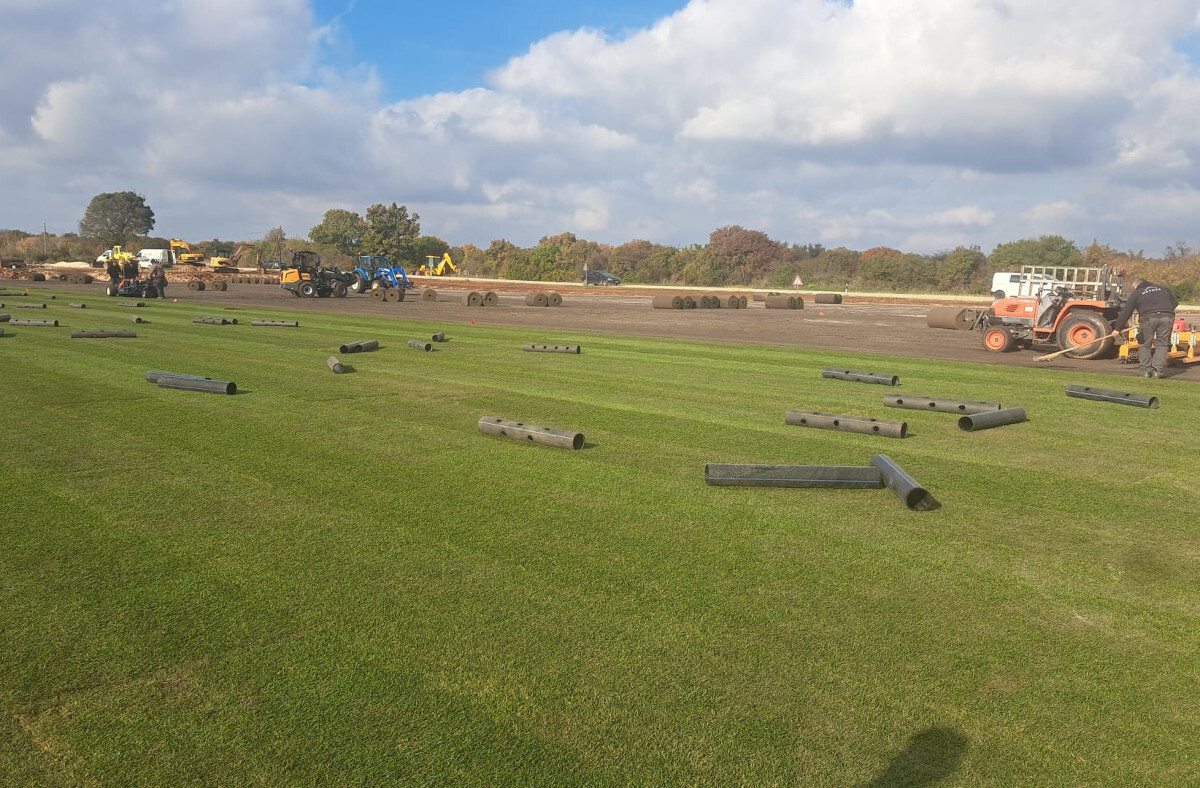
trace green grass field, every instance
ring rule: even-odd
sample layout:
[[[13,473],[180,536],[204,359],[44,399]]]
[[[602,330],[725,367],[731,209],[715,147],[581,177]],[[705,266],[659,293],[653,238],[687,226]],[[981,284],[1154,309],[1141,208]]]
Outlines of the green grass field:
[[[69,328],[7,328],[0,347],[0,703],[0,785],[754,785],[1182,785],[1200,782],[1200,503],[1194,466],[1200,431],[1200,388],[1187,382],[1110,377],[1114,362],[1097,362],[1091,375],[754,346],[526,331],[476,325],[150,304],[137,339],[69,340]],[[706,488],[705,462],[863,465],[879,451],[893,458],[939,499],[936,512],[911,512],[889,491]],[[975,433],[959,432],[954,415],[883,409],[882,395],[899,392],[1024,406],[1029,422]],[[482,436],[475,425],[484,414],[584,432],[587,446],[576,453]],[[784,426],[788,407],[908,421],[905,440]],[[91,295],[87,311],[68,310],[62,293],[48,313],[74,328],[129,328],[132,311]],[[152,368],[236,381],[236,397],[160,389],[143,379]],[[1071,383],[1157,394],[1158,411],[1066,398]],[[821,379],[825,365],[895,373],[901,389]],[[341,356],[355,371],[333,376],[324,364],[342,342],[378,338],[378,352]],[[522,353],[522,342],[579,342],[582,355]],[[452,340],[424,354],[404,345],[441,329]],[[300,319],[301,328],[250,328],[250,319]],[[191,324],[207,313],[239,318],[238,327]]]

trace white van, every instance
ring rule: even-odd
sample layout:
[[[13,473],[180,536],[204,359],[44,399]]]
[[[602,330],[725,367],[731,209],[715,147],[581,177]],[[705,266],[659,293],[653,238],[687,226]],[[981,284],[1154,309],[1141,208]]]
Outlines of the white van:
[[[993,298],[1008,298],[1020,295],[1024,296],[1039,295],[1041,290],[1056,283],[1054,278],[1047,274],[1020,272],[998,272],[993,275],[991,290]]]
[[[159,263],[165,268],[170,267],[172,262],[169,249],[151,248],[149,249],[142,249],[138,254],[138,264],[140,269],[147,269],[152,268],[155,263]]]

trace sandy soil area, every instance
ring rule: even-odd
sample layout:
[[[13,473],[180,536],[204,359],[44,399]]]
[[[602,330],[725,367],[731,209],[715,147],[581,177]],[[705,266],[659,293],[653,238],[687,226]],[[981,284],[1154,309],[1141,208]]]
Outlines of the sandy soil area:
[[[945,306],[945,301],[913,299],[889,302],[883,299],[848,296],[842,305],[816,305],[808,295],[803,310],[766,309],[763,303],[751,300],[747,309],[661,310],[650,307],[654,288],[584,288],[569,285],[553,288],[564,297],[561,308],[526,306],[524,295],[538,288],[528,284],[434,280],[439,296],[435,302],[421,301],[412,290],[402,303],[380,303],[365,295],[352,294],[345,298],[299,299],[275,285],[230,284],[228,291],[193,291],[178,283],[168,287],[168,297],[200,305],[318,312],[353,312],[383,317],[404,317],[452,325],[470,323],[529,328],[531,342],[555,342],[562,332],[580,331],[861,352],[905,357],[926,358],[1136,376],[1137,365],[1123,365],[1114,359],[1087,362],[1064,357],[1046,362],[1033,361],[1040,352],[993,353],[982,349],[979,332],[928,328],[925,315],[933,305]],[[87,298],[105,298],[102,284],[74,286],[58,282],[35,283],[9,280],[3,283],[11,289],[25,285],[51,291],[95,292]],[[461,296],[471,289],[496,291],[500,303],[491,307],[466,307]],[[1167,375],[1180,380],[1200,380],[1200,372],[1187,367],[1173,367]],[[1200,324],[1200,314],[1179,314],[1190,322]]]

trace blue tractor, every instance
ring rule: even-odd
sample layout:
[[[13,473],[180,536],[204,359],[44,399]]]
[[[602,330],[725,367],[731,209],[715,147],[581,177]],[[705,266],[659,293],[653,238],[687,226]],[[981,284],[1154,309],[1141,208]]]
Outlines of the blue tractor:
[[[355,282],[350,288],[356,292],[370,292],[376,299],[391,301],[403,300],[405,290],[415,287],[407,277],[405,269],[399,266],[393,266],[387,256],[359,255],[358,266],[354,270]]]

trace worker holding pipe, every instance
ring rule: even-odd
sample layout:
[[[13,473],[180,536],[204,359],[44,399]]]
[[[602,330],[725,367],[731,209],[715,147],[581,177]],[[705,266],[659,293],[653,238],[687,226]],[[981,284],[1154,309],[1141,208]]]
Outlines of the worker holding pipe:
[[[1138,359],[1142,377],[1157,378],[1162,376],[1170,343],[1172,329],[1175,317],[1174,312],[1178,305],[1177,299],[1166,287],[1150,283],[1141,278],[1135,278],[1133,283],[1134,290],[1120,311],[1112,333],[1113,338],[1117,338],[1129,321],[1134,311],[1138,312],[1139,324],[1139,346]]]

